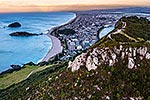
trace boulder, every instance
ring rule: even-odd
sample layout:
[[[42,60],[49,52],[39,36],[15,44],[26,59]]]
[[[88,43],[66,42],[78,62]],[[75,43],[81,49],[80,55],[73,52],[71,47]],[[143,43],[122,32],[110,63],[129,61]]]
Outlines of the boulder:
[[[23,65],[35,66],[36,64],[32,62],[30,62]]]
[[[19,65],[9,65],[15,70],[20,70],[21,68],[21,66]]]
[[[19,22],[16,22],[9,24],[8,27],[21,27],[21,24]]]
[[[13,36],[38,36],[38,34],[34,34],[26,32],[14,32],[8,35]]]

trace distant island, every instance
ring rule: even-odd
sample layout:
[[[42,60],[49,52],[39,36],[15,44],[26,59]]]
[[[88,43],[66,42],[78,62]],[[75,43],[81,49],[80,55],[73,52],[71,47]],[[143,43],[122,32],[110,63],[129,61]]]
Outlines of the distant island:
[[[8,35],[13,36],[27,36],[25,37],[32,36],[38,36],[40,34],[36,34],[25,32],[14,32]]]
[[[98,10],[94,11],[82,11],[76,12],[76,18],[67,23],[67,24],[52,28],[48,34],[56,37],[60,40],[63,48],[62,53],[60,53],[51,58],[47,61],[41,62],[38,66],[33,63],[26,64],[23,69],[9,73],[2,74],[0,77],[0,99],[4,100],[15,99],[37,99],[64,100],[126,100],[149,100],[150,98],[149,93],[150,95],[150,78],[149,80],[150,74],[150,22],[147,15],[138,14],[132,15],[124,13],[108,12],[109,10]],[[106,33],[103,37],[99,38],[99,35],[103,28],[114,27],[112,31]],[[19,80],[12,83],[8,80],[8,81],[4,80],[10,76],[24,75],[25,78],[15,77],[14,78]],[[1,80],[5,82],[5,84],[2,84]],[[60,45],[58,49],[62,49]],[[31,70],[30,74],[28,70]],[[23,74],[26,72],[28,74]]]
[[[7,26],[13,28],[20,27],[21,27],[21,24],[19,22],[15,22],[10,24]]]

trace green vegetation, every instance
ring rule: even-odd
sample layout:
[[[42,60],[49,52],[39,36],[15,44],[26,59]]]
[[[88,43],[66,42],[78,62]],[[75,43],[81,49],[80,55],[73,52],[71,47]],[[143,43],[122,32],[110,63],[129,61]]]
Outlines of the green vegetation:
[[[68,35],[72,35],[76,33],[73,29],[64,29],[62,30],[57,30],[55,34],[58,36],[61,34]]]
[[[131,42],[135,42],[133,41],[137,42],[137,40],[133,38],[121,31],[120,34],[112,34],[112,38],[116,40],[114,41],[124,42],[126,41]]]
[[[97,46],[102,47],[110,46],[108,47],[119,46],[121,44],[126,44],[129,48],[129,46],[133,47],[134,46],[144,46],[145,43],[147,47],[147,44],[150,44],[148,43],[147,43],[150,39],[150,21],[148,19],[144,18],[139,18],[135,16],[131,16],[129,17],[122,17],[115,25],[115,29],[113,30],[101,39],[96,43],[90,47],[91,49],[97,47]],[[123,30],[118,33],[119,34],[112,34],[115,32],[120,29],[121,29]],[[125,29],[122,29],[123,27],[123,22],[127,23],[126,24],[126,25]],[[111,34],[112,41],[110,38],[108,38],[108,34],[109,35]]]
[[[131,37],[136,39],[137,40],[142,41],[138,39],[141,38],[141,39],[146,41],[149,40],[150,40],[150,21],[148,19],[144,18],[143,17],[139,18],[135,16],[130,16],[132,17],[124,17],[122,18],[116,23],[115,28],[118,29],[122,28],[123,23],[121,22],[126,22],[126,26],[124,32]]]
[[[92,100],[104,99],[103,97],[107,95],[108,96],[113,100],[118,100],[124,97],[137,97],[145,99],[147,99],[149,94],[150,94],[150,87],[149,89],[150,83],[150,69],[149,64],[150,66],[150,61],[144,59],[141,63],[142,66],[140,68],[131,70],[126,67],[125,66],[123,62],[121,62],[116,65],[112,67],[104,65],[103,66],[99,66],[95,71],[87,71],[84,66],[80,69],[77,71],[73,73],[70,69],[67,69],[63,66],[66,66],[67,62],[56,65],[53,65],[53,67],[50,67],[45,70],[32,74],[28,79],[16,85],[11,86],[11,87],[6,89],[6,90],[0,92],[0,99],[4,100],[14,100],[19,98],[26,99],[49,99],[51,100],[53,98],[59,100],[63,99],[64,100],[68,100],[69,98],[74,99],[74,97],[81,98],[90,99],[87,97],[91,95]]]
[[[41,71],[31,74],[31,76],[27,79],[17,84],[12,85],[9,87],[3,90],[0,90],[0,100],[13,100],[17,99],[22,98],[26,99],[31,95],[36,98],[41,95],[42,95],[43,90],[39,90],[43,88],[43,86],[48,86],[49,82],[55,81],[55,78],[57,74],[63,71],[68,62],[62,62],[61,64],[57,64],[50,66],[52,67],[47,67],[47,68]],[[34,90],[39,93],[41,94],[38,94],[37,93],[37,97],[35,97],[36,95],[34,96],[34,92],[31,91]],[[47,95],[45,94],[44,94],[45,96]]]
[[[52,66],[53,65],[43,66],[42,67],[36,66],[32,66],[26,65],[25,67],[18,71],[15,71],[11,73],[7,73],[0,76],[0,90],[3,89],[4,89],[14,84],[16,84],[24,80],[30,76],[32,74],[43,70]]]
[[[59,61],[56,55],[55,60],[50,61],[49,65],[44,67],[28,66],[18,72],[20,76],[15,76],[15,72],[8,75],[11,75],[10,79],[14,73],[14,78],[22,77],[19,79],[25,79],[28,74],[32,71],[34,72],[31,75],[31,76],[19,83],[17,82],[9,87],[0,91],[0,100],[15,100],[20,99],[25,100],[29,99],[31,100],[35,99],[44,100],[76,100],[74,99],[82,100],[80,99],[89,100],[106,100],[107,97],[111,100],[129,100],[131,97],[139,99],[148,100],[150,99],[150,59],[143,58],[145,59],[140,60],[140,55],[136,55],[136,59],[135,60],[137,64],[141,64],[137,68],[129,69],[127,66],[128,62],[128,58],[125,58],[122,62],[121,55],[117,54],[118,62],[114,66],[110,66],[107,64],[103,64],[96,69],[97,70],[88,71],[85,66],[81,66],[81,67],[78,71],[72,72],[70,68],[66,68],[68,65],[68,61]],[[115,27],[116,27],[113,32],[122,27],[121,20],[128,23],[126,27],[121,33],[112,35],[112,40],[107,37],[110,33],[104,37],[95,44],[89,48],[87,52],[91,52],[93,48],[98,47],[98,48],[109,47],[111,50],[115,45],[118,49],[121,44],[124,48],[135,47],[147,47],[150,53],[150,43],[148,42],[150,35],[150,31],[146,31],[146,33],[143,33],[143,30],[150,30],[150,27],[141,27],[144,25],[149,25],[150,23],[144,18],[130,17],[124,17],[119,20]],[[7,76],[0,76],[0,85],[1,83],[1,78],[9,77]],[[131,30],[138,26],[139,29],[133,31]],[[6,83],[10,81],[9,79]]]
[[[33,66],[29,67],[31,66],[26,66],[26,67],[18,71],[14,71],[13,73],[8,73],[0,76],[0,89],[6,88],[7,87],[13,84],[19,83],[20,82],[24,80],[25,78],[26,80],[26,77],[34,70],[38,68],[36,66],[32,67]]]

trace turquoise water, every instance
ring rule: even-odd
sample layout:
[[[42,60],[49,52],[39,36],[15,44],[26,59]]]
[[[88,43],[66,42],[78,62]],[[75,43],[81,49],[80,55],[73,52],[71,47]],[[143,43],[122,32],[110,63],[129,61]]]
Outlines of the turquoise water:
[[[44,57],[48,51],[52,46],[51,40],[45,35],[34,36],[28,37],[13,37],[9,36],[10,33],[18,31],[24,31],[38,34],[42,33],[46,33],[48,32],[46,31],[52,27],[57,26],[61,24],[65,23],[74,17],[75,17],[75,14],[74,13],[64,12],[48,12],[46,13],[18,13],[4,14],[0,14],[0,72],[1,72],[9,68],[11,64],[16,64],[21,65],[31,61],[35,63],[36,63]],[[13,22],[17,22],[16,21],[21,23],[22,25],[22,27],[18,28],[8,28],[7,25]]]

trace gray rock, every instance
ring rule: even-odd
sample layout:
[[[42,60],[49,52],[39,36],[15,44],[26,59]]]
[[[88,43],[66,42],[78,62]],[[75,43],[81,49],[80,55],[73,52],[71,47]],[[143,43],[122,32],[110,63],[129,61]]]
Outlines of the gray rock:
[[[17,27],[21,27],[21,24],[19,22],[15,22],[10,24],[9,23],[8,27],[15,27],[13,28]]]
[[[14,32],[8,35],[13,36],[38,36],[38,34],[34,34],[26,32]]]
[[[20,65],[10,65],[14,70],[18,70],[22,68],[21,67]]]

